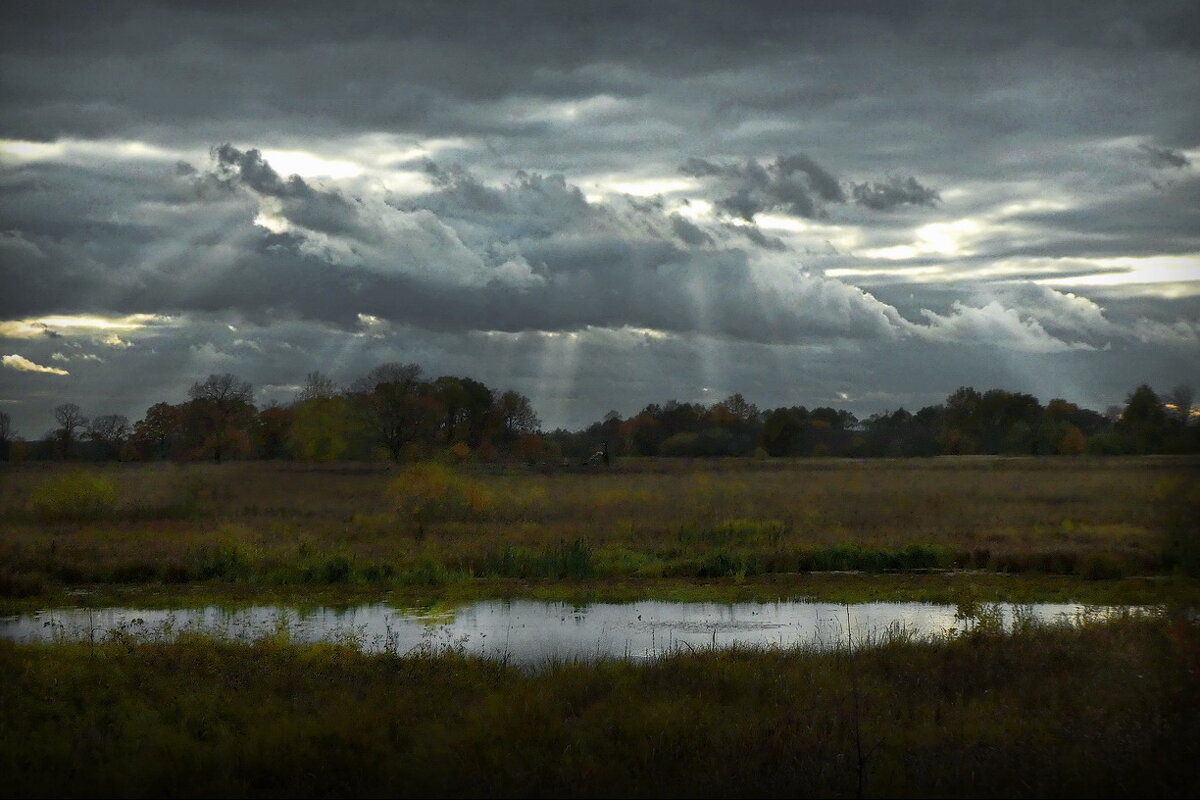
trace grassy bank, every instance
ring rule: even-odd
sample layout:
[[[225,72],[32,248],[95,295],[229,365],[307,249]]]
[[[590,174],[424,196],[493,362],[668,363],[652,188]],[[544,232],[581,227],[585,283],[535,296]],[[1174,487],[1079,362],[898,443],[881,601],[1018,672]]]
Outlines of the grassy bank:
[[[577,604],[655,600],[679,602],[769,602],[788,600],[842,603],[886,602],[921,602],[954,605],[965,602],[1007,602],[1012,603],[1067,602],[1100,605],[1200,607],[1200,581],[1182,577],[1088,580],[1064,576],[967,573],[884,574],[817,573],[805,575],[766,575],[751,579],[628,579],[572,581],[479,579],[459,581],[442,586],[407,586],[389,590],[373,585],[267,586],[250,583],[140,584],[105,584],[56,589],[21,598],[0,598],[0,614],[30,613],[49,607],[77,607],[184,608],[213,605],[232,609],[255,605],[347,607],[362,604],[385,603],[398,607],[451,606],[494,599],[524,599]]]
[[[1200,460],[1189,458],[1040,459],[964,458],[891,461],[633,461],[596,473],[542,473],[515,466],[475,466],[432,476],[378,464],[308,465],[258,462],[218,465],[116,464],[89,470],[91,504],[73,501],[70,466],[33,464],[0,471],[0,598],[50,598],[77,586],[109,592],[133,585],[158,587],[159,594],[190,594],[199,586],[251,586],[283,593],[507,594],[545,591],[545,584],[564,584],[564,592],[610,597],[676,595],[684,584],[786,588],[786,596],[820,595],[822,574],[851,571],[883,576],[949,570],[1032,576],[1036,585],[1095,583],[1088,596],[1133,576],[1168,576],[1197,560],[1193,517],[1200,506]]]
[[[417,656],[369,655],[337,645],[299,646],[273,636],[248,644],[197,637],[157,644],[116,635],[98,644],[0,645],[0,764],[6,795],[252,796],[377,795],[650,796],[881,796],[1194,796],[1200,788],[1195,757],[1200,740],[1200,634],[1194,622],[1165,618],[1120,620],[1073,629],[1028,627],[1006,636],[981,627],[974,634],[928,641],[892,640],[856,652],[708,652],[675,656],[653,663],[555,664],[530,673],[450,653]]]

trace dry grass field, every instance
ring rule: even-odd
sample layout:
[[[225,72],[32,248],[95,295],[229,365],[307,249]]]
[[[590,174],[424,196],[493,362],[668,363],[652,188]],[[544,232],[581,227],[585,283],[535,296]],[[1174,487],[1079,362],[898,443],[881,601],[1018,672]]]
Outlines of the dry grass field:
[[[0,471],[0,590],[9,597],[36,595],[57,587],[87,584],[231,584],[357,586],[430,586],[491,580],[640,580],[734,579],[853,571],[891,573],[962,570],[1029,575],[1060,575],[1095,580],[1176,573],[1187,558],[1178,545],[1195,539],[1190,512],[1197,507],[1200,459],[1183,457],[1105,458],[1035,458],[959,457],[918,460],[623,460],[610,470],[538,470],[519,465],[304,464],[285,462],[202,464],[21,465]]]

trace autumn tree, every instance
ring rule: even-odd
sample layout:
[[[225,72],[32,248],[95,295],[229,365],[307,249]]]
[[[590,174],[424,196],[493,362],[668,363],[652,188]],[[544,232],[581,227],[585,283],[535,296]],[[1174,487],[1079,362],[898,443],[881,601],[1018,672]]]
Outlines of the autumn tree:
[[[393,461],[399,461],[405,445],[419,437],[421,433],[436,427],[442,420],[442,411],[435,388],[420,381],[421,369],[417,364],[388,363],[377,367],[352,385],[350,394],[360,419],[376,443],[385,448]]]
[[[286,457],[289,449],[290,433],[294,418],[293,409],[283,407],[274,402],[252,417],[251,436],[256,457],[267,459],[277,459]]]
[[[134,425],[132,438],[143,458],[149,453],[160,459],[166,458],[181,431],[182,413],[180,408],[165,402],[160,402],[148,408],[145,416]]]
[[[318,380],[307,382],[293,405],[290,432],[290,445],[294,454],[303,460],[323,462],[333,461],[342,457],[348,446],[348,437],[353,427],[349,405],[346,398],[336,393],[331,384],[323,384]],[[311,372],[310,378],[320,374]]]
[[[211,452],[215,463],[221,463],[223,456],[234,450],[244,449],[249,445],[246,430],[252,421],[255,411],[253,404],[253,392],[250,384],[229,373],[221,374],[212,374],[205,380],[194,383],[188,392],[190,399],[189,414],[203,433],[202,452]]]

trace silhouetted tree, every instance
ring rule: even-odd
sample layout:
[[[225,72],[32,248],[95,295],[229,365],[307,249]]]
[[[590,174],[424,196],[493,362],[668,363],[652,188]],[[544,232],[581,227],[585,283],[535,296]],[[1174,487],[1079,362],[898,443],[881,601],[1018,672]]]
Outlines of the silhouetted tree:
[[[483,443],[488,432],[488,427],[495,401],[495,397],[491,389],[481,382],[463,376],[459,381],[463,389],[465,400],[463,419],[466,429],[466,443],[474,449]]]
[[[519,435],[536,433],[540,426],[540,422],[527,397],[515,391],[505,391],[498,399],[495,406],[495,411],[501,438],[506,443],[512,443]]]
[[[444,411],[444,418],[440,425],[441,436],[448,445],[465,438],[465,430],[460,431],[466,413],[467,397],[466,392],[460,380],[449,376],[441,376],[434,381],[434,387]]]
[[[1167,412],[1157,394],[1147,384],[1142,384],[1133,391],[1127,399],[1125,407],[1117,426],[1126,437],[1132,450],[1138,453],[1147,453],[1155,451],[1161,443],[1167,421]]]
[[[303,385],[296,395],[295,403],[299,404],[314,399],[328,399],[336,396],[339,391],[335,382],[317,370],[307,374]]]
[[[1193,387],[1189,385],[1177,385],[1165,396],[1165,401],[1169,406],[1170,414],[1175,420],[1184,425],[1191,424],[1191,413],[1193,406],[1195,392]]]
[[[78,440],[78,431],[86,426],[88,421],[82,412],[79,406],[73,403],[58,405],[54,410],[54,416],[59,425],[54,434],[59,453],[62,458],[69,458]]]
[[[13,442],[15,435],[11,422],[11,416],[6,412],[0,411],[0,461],[9,461]]]
[[[100,457],[106,459],[114,459],[119,457],[122,446],[130,433],[128,419],[122,415],[101,415],[92,419],[88,427],[87,436],[91,441],[95,443]]]
[[[796,454],[799,450],[800,440],[802,432],[802,422],[790,409],[780,408],[769,413],[762,427],[761,440],[762,445],[769,455],[778,457]]]
[[[981,423],[979,408],[983,396],[972,387],[961,387],[947,398],[943,419],[942,444],[942,451],[949,454],[966,454],[976,452]]]

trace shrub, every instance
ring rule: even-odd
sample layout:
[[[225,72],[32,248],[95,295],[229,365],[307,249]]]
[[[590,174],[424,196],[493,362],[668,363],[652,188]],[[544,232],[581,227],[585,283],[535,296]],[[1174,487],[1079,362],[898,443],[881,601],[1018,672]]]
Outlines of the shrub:
[[[237,542],[224,542],[216,545],[201,545],[190,552],[187,560],[189,571],[197,580],[220,580],[232,582],[248,580],[253,572],[253,559],[251,554]]]
[[[1120,558],[1108,553],[1089,554],[1084,560],[1081,569],[1081,573],[1084,578],[1091,580],[1115,579],[1124,577],[1126,573],[1126,565]]]
[[[862,571],[866,572],[915,571],[943,568],[952,562],[952,554],[944,548],[934,545],[910,544],[899,550],[864,547],[856,543],[843,543],[820,550],[801,552],[798,558],[798,568],[802,571]]]
[[[410,566],[400,571],[397,577],[398,582],[404,585],[419,586],[440,587],[458,580],[465,580],[471,577],[469,573],[451,570],[436,557],[425,553]]]
[[[88,472],[78,471],[55,477],[41,483],[32,491],[31,502],[34,512],[39,516],[46,519],[88,520],[101,517],[111,512],[116,503],[116,492],[112,482],[105,478]]]
[[[14,573],[7,571],[0,571],[0,597],[13,598],[20,598],[36,596],[44,592],[44,586],[40,576]]]
[[[1200,577],[1200,496],[1200,490],[1194,482],[1174,478],[1161,481],[1156,487],[1153,495],[1160,505],[1160,523],[1165,534],[1164,561],[1178,572],[1193,578]]]
[[[698,578],[741,577],[760,574],[762,570],[757,558],[750,554],[738,552],[731,552],[722,550],[708,556],[701,564],[696,574]]]
[[[329,584],[350,582],[353,572],[353,564],[348,556],[338,553],[330,554],[319,560],[306,571],[306,577],[311,582]]]
[[[494,494],[477,481],[463,477],[445,465],[434,462],[421,462],[408,466],[388,487],[386,497],[395,504],[398,513],[411,519],[415,524],[418,535],[423,535],[425,525],[436,519],[460,518],[486,512],[494,503]]]
[[[1058,443],[1057,448],[1058,453],[1064,455],[1081,455],[1086,451],[1088,442],[1086,438],[1077,426],[1070,425]]]

